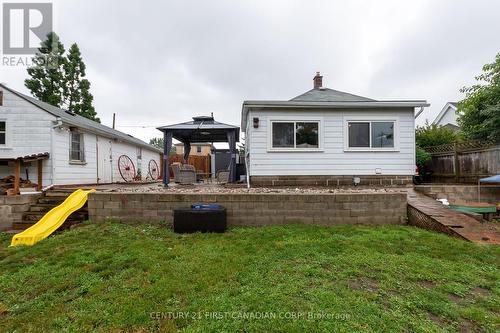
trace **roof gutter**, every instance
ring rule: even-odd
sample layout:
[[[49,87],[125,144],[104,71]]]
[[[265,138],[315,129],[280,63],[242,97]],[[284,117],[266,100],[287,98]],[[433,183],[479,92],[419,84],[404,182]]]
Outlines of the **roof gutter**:
[[[242,108],[242,112],[241,127],[244,132],[246,125],[248,112],[250,108],[268,109],[282,108],[293,109],[308,108],[319,109],[317,108],[328,109],[339,109],[362,108],[399,108],[403,107],[414,108],[418,107],[423,108],[431,105],[425,100],[402,100],[394,101],[388,100],[386,101],[363,101],[341,102],[307,102],[299,101],[301,102],[293,101],[244,101]]]
[[[72,122],[65,119],[62,119],[62,124],[65,124],[72,127],[83,128],[86,132],[102,136],[103,137],[132,145],[140,146],[149,150],[159,152],[157,153],[162,153],[162,151],[161,150],[146,143],[145,142],[141,144],[141,143],[130,141],[125,140],[121,138],[114,136],[113,136],[106,132],[98,129],[86,127],[82,127],[81,124],[80,124],[76,122]],[[62,126],[58,124],[60,126],[54,126],[59,128]]]

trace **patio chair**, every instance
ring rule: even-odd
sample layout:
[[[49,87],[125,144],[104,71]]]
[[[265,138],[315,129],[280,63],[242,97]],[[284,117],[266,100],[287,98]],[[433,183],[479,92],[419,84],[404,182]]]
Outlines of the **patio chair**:
[[[181,163],[177,162],[173,162],[171,166],[174,177],[174,182],[176,183],[180,183],[180,177]]]
[[[221,170],[217,171],[216,176],[217,182],[223,184],[225,184],[229,182],[229,178],[230,172],[227,168],[226,170]]]
[[[179,171],[180,177],[180,184],[191,184],[196,183],[196,170],[194,166],[187,164],[184,165],[183,164]]]

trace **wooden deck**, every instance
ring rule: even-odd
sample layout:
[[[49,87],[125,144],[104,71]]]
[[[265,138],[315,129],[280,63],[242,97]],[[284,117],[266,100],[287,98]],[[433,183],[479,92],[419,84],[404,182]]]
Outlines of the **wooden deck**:
[[[486,244],[500,244],[500,227],[492,223],[484,222],[480,222],[471,216],[445,207],[437,201],[420,193],[410,190],[408,194],[409,224],[446,233],[472,242]]]

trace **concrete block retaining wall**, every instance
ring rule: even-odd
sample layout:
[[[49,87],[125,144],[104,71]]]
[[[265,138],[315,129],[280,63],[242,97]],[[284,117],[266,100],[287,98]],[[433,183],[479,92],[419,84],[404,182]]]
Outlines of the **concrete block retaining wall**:
[[[171,223],[173,218],[173,209],[189,206],[194,203],[217,203],[227,207],[228,224],[234,226],[251,226],[294,223],[332,225],[337,224],[398,224],[405,223],[407,206],[406,193],[346,193],[324,194],[184,194],[158,193],[97,193],[89,194],[88,208],[90,220],[97,222],[105,221],[109,219],[133,223],[153,223],[164,222]]]
[[[38,198],[42,195],[38,194],[22,194],[24,195],[10,196],[0,196],[0,231],[8,230],[12,228],[13,223],[20,222],[22,221],[23,213],[29,210],[31,205],[37,202]]]
[[[452,202],[477,202],[478,198],[478,185],[454,185],[432,184],[430,185],[421,185],[415,186],[415,190],[435,198],[445,198]],[[481,202],[500,203],[500,186],[494,185],[481,185]]]
[[[253,186],[321,186],[334,187],[353,186],[353,176],[251,176],[250,180]],[[355,176],[360,178],[360,182],[359,186],[381,187],[396,186],[411,186],[413,181],[412,176],[390,175],[376,175],[372,176],[368,175],[363,175],[359,176]]]

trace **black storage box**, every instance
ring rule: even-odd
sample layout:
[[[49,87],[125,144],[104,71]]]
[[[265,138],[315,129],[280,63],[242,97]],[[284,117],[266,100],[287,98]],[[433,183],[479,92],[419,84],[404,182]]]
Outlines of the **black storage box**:
[[[206,232],[217,232],[221,233],[225,231],[227,227],[226,209],[219,205],[210,205],[196,204],[189,208],[174,209],[174,232],[179,233]]]

